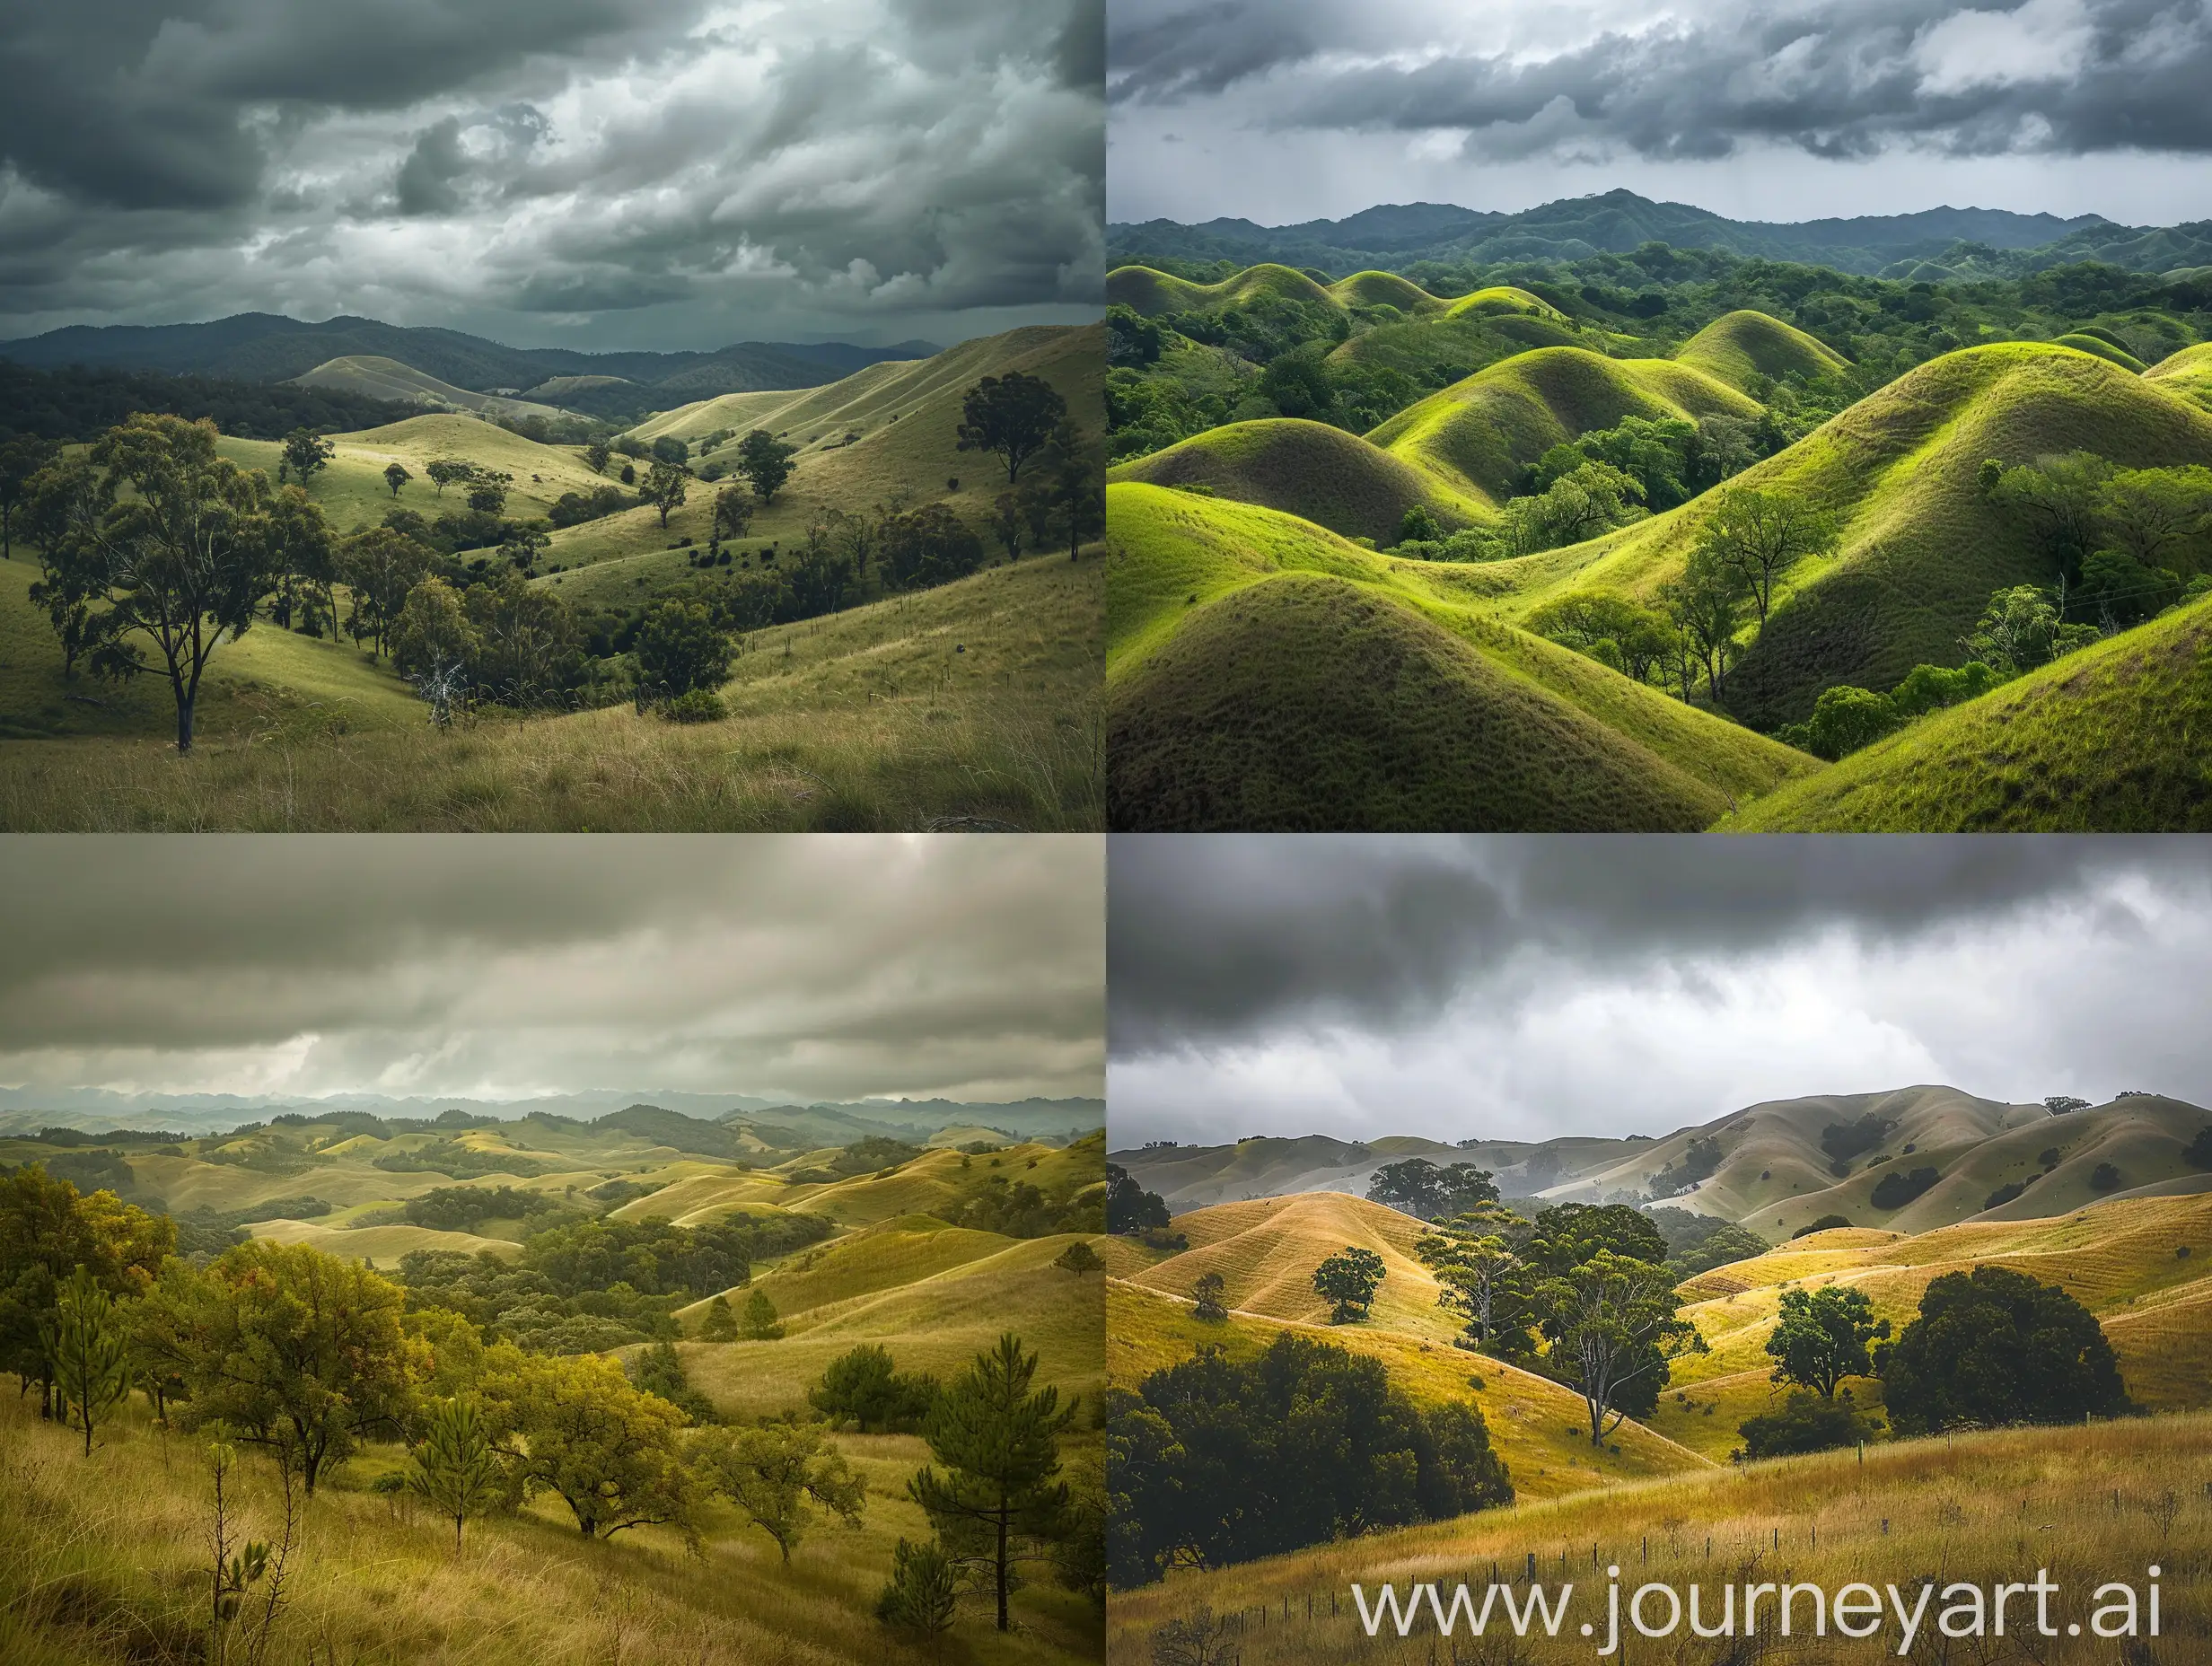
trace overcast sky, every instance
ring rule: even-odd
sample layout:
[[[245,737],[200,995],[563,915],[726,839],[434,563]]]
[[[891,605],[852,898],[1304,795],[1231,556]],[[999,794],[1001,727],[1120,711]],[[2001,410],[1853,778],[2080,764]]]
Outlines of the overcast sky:
[[[1109,29],[1109,216],[1117,221],[1242,215],[1269,225],[1343,215],[1382,202],[1437,201],[1500,212],[1620,187],[1742,218],[1781,221],[1971,206],[2163,224],[2212,216],[2212,8],[2197,0],[1114,0]]]
[[[2212,1104],[2212,1030],[2203,1020],[2212,974],[2212,843],[2191,838],[1370,837],[1118,837],[1111,841],[1110,1134],[1117,1149],[1160,1137],[1209,1144],[1258,1134],[1511,1138],[1670,1132],[1764,1100],[1938,1083],[2021,1103],[2067,1092],[2100,1102],[2134,1088]]]
[[[975,1101],[1102,1094],[1104,1049],[1102,839],[1083,837],[422,837],[16,838],[0,842],[0,893],[8,897],[9,943],[0,960],[0,1085],[312,1096],[345,1092],[501,1099],[584,1089],[672,1090],[812,1100],[936,1096]]]
[[[1102,0],[67,0],[0,8],[0,338],[71,323],[196,321],[257,310],[317,320],[339,312],[464,329],[517,345],[707,348],[742,339],[956,340],[1024,323],[1094,318],[1102,285]]]

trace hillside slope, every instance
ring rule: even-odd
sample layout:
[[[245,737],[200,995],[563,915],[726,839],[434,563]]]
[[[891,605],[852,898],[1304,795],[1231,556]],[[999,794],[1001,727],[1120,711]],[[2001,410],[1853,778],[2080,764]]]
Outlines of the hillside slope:
[[[1119,828],[1693,829],[1813,761],[1541,640],[1497,623],[1483,605],[1485,570],[1397,560],[1363,550],[1295,516],[1127,481],[1110,486],[1108,665],[1110,820]]]
[[[551,421],[564,418],[569,414],[549,404],[473,391],[440,380],[396,359],[374,355],[354,355],[333,358],[291,380],[298,385],[341,390],[376,399],[516,418],[533,415]],[[601,379],[572,377],[569,381],[597,383]]]

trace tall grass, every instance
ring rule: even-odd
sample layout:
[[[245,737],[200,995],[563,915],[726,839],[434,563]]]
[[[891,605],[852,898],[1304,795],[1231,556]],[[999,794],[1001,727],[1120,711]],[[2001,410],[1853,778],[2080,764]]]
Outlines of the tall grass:
[[[390,1448],[359,1458],[312,1503],[270,1660],[320,1666],[636,1666],[663,1662],[823,1666],[865,1659],[882,1666],[996,1666],[1098,1659],[1096,1611],[1084,1600],[1041,1583],[1017,1596],[1018,1631],[1002,1638],[980,1613],[967,1611],[935,1653],[908,1645],[872,1617],[897,1536],[926,1537],[926,1522],[901,1488],[927,1454],[912,1438],[841,1436],[838,1440],[869,1486],[865,1524],[857,1532],[821,1525],[784,1571],[769,1541],[724,1509],[710,1518],[703,1558],[688,1557],[675,1538],[652,1530],[587,1544],[554,1507],[470,1526],[464,1548],[454,1554],[450,1529],[400,1497],[358,1490],[364,1474],[399,1461]],[[197,1441],[154,1433],[140,1412],[86,1459],[72,1452],[69,1434],[11,1398],[0,1402],[0,1658],[13,1666],[165,1666],[206,1659],[207,1477]],[[242,1464],[243,1530],[266,1539],[280,1516],[271,1471],[258,1459]]]

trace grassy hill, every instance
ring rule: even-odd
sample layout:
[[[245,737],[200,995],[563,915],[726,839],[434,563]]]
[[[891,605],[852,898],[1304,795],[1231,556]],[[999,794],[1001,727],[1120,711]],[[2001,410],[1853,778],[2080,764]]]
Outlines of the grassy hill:
[[[1203,491],[1220,497],[1283,511],[1344,537],[1394,544],[1405,513],[1417,504],[1427,506],[1449,525],[1488,517],[1488,504],[1426,478],[1404,460],[1336,427],[1306,420],[1275,418],[1235,423],[1211,430],[1110,469],[1108,479]]]
[[[1694,367],[1751,396],[1761,379],[1771,384],[1793,374],[1808,379],[1846,371],[1848,361],[1815,338],[1786,323],[1754,311],[1737,310],[1711,323],[1681,346],[1673,355],[1678,362]]]
[[[1765,791],[1813,761],[1496,620],[1486,569],[1403,561],[1363,550],[1309,522],[1279,513],[1127,481],[1110,486],[1108,661],[1110,819],[1116,828],[1692,829],[1707,825],[1725,805]]]
[[[1536,348],[1497,364],[1403,410],[1365,437],[1404,461],[1446,491],[1496,507],[1510,495],[1520,470],[1551,448],[1593,430],[1615,427],[1625,417],[1690,419],[1720,416],[1755,420],[1760,408],[1750,397],[1695,364],[1660,359],[1616,359],[1577,346]]]
[[[569,414],[550,405],[478,392],[453,385],[393,358],[373,355],[351,355],[334,358],[291,380],[300,385],[335,389],[382,399],[477,412],[487,416],[515,417],[537,416],[550,421],[565,419]],[[613,378],[564,378],[561,382],[596,384],[620,381]]]
[[[1749,831],[2202,831],[2212,828],[2212,767],[2207,764],[2206,736],[2212,732],[2212,601],[2201,601],[2032,672],[1975,700],[1923,720],[1724,821],[1724,829]]]

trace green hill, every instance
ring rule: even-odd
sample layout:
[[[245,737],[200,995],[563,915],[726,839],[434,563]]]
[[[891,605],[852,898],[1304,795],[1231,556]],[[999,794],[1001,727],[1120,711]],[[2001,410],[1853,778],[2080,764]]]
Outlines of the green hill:
[[[291,380],[300,385],[345,390],[373,398],[509,417],[537,416],[550,421],[567,420],[571,414],[549,405],[469,390],[437,379],[396,359],[373,355],[336,357]],[[601,383],[619,381],[612,378],[565,378],[563,383]]]
[[[1391,273],[1372,270],[1355,273],[1327,286],[1326,293],[1346,307],[1369,308],[1388,305],[1404,313],[1417,315],[1444,311],[1447,304],[1403,276]]]
[[[1404,514],[1416,504],[1426,504],[1447,523],[1463,523],[1488,514],[1488,505],[1441,487],[1400,460],[1339,428],[1304,420],[1278,418],[1228,424],[1110,470],[1109,479],[1177,487],[1199,487],[1216,495],[1292,513],[1347,538],[1365,537],[1380,543],[1395,543]]]
[[[1115,828],[1700,828],[1725,804],[1764,792],[1813,761],[1496,620],[1485,605],[1485,570],[1397,560],[1364,550],[1293,516],[1128,481],[1109,487],[1109,818]]]
[[[2181,349],[2144,372],[2144,379],[2179,397],[2189,399],[2201,405],[2212,406],[2212,341]]]
[[[1218,310],[1242,303],[1265,294],[1326,307],[1340,307],[1346,303],[1335,294],[1298,270],[1277,265],[1261,263],[1214,285],[1199,285],[1143,267],[1119,267],[1107,275],[1107,303],[1128,305],[1142,315]]]
[[[1450,493],[1495,508],[1511,495],[1520,470],[1549,449],[1587,432],[1616,426],[1625,416],[1696,418],[1719,415],[1754,420],[1761,408],[1747,396],[1695,365],[1663,360],[1615,360],[1581,347],[1550,347],[1519,354],[1408,408],[1365,436]]]
[[[2047,583],[2049,565],[2024,527],[1990,506],[1977,479],[1985,459],[2023,463],[2054,453],[2086,449],[2124,469],[2212,462],[2212,414],[2094,355],[2049,343],[2010,343],[1950,353],[1919,366],[1845,411],[1801,441],[1736,478],[1737,488],[1783,491],[1836,515],[1842,533],[1837,555],[1785,573],[1768,626],[1730,673],[1728,704],[1737,716],[1762,730],[1804,718],[1820,690],[1838,683],[1889,689],[1918,663],[1952,664],[1992,592],[2005,585]],[[1647,598],[1679,570],[1721,495],[1710,493],[1678,508],[1566,551],[1548,552],[1523,564],[1519,604],[1532,607],[1567,589],[1603,588]]]
[[[1751,392],[1755,377],[1776,382],[1792,374],[1809,379],[1848,369],[1848,361],[1813,336],[1759,311],[1738,310],[1709,324],[1675,352],[1676,362],[1691,365],[1744,392]]]
[[[1746,810],[1722,824],[1730,831],[2212,830],[2212,599],[2206,599],[2068,656],[1949,711],[1937,713]]]
[[[2056,338],[2054,345],[2067,346],[2094,355],[2138,375],[2147,367],[2123,347],[2103,338],[2102,335],[2084,331],[2066,333]]]

